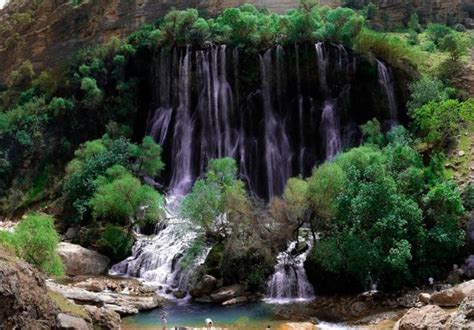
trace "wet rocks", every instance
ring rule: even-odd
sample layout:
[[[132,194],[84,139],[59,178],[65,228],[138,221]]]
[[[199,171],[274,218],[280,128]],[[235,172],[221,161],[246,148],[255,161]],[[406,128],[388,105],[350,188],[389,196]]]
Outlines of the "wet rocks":
[[[63,243],[58,244],[57,251],[65,266],[66,274],[70,276],[83,275],[99,275],[105,273],[110,262],[109,258],[91,250],[89,250],[78,245],[63,242]]]
[[[213,302],[216,302],[221,303],[237,297],[242,296],[245,292],[245,290],[243,286],[239,284],[234,284],[234,285],[223,287],[219,289],[210,295],[211,298]]]
[[[214,277],[209,275],[204,275],[202,279],[196,284],[194,288],[190,290],[190,293],[192,297],[199,297],[210,294],[216,289],[218,280]]]
[[[186,291],[182,290],[177,290],[173,292],[173,296],[178,299],[182,299],[186,297],[187,293]]]

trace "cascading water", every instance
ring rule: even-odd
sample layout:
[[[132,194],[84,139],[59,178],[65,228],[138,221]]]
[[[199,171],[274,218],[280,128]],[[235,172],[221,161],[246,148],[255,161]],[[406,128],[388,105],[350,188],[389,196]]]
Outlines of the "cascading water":
[[[302,45],[293,47],[276,46],[259,55],[251,55],[236,48],[212,45],[203,49],[183,48],[163,49],[157,53],[156,66],[156,91],[154,99],[155,111],[150,114],[146,132],[163,146],[166,167],[162,183],[175,195],[187,193],[195,180],[205,172],[209,160],[222,157],[232,157],[238,160],[240,175],[252,192],[265,199],[281,194],[288,178],[297,175],[309,176],[314,165],[332,157],[344,147],[357,144],[360,136],[357,126],[374,117],[370,111],[364,111],[364,116],[350,108],[352,104],[360,104],[360,97],[351,94],[351,86],[358,73],[355,63],[361,60],[340,45],[319,43],[311,47]],[[364,104],[364,110],[375,108],[368,97]],[[356,126],[355,133],[347,137],[346,131]],[[365,82],[356,84],[358,89],[365,88]],[[367,95],[371,85],[367,82]]]
[[[392,76],[391,71],[382,61],[378,60],[377,61],[378,75],[379,83],[382,87],[387,98],[388,105],[390,117],[391,126],[395,126],[399,121],[398,114],[398,107],[395,94],[395,90],[394,81]]]
[[[329,160],[333,158],[340,152],[342,148],[341,143],[340,130],[336,113],[335,108],[335,102],[332,100],[328,100],[324,102],[322,115],[321,128],[322,133],[323,131],[324,143],[325,147],[326,159]]]
[[[287,303],[293,301],[307,301],[315,298],[313,286],[308,281],[304,267],[304,263],[313,246],[312,241],[308,241],[307,245],[303,251],[298,251],[298,242],[294,241],[289,244],[289,245],[286,251],[280,253],[277,257],[277,263],[275,267],[275,271],[267,285],[267,301],[273,303]]]
[[[272,60],[272,50],[268,50],[260,59],[262,83],[262,91],[264,111],[265,145],[265,161],[267,178],[268,196],[272,196],[276,195],[282,191],[290,175],[290,149],[288,139],[282,123],[273,109],[271,88],[272,84],[272,76],[270,71],[274,64]],[[282,82],[277,81],[277,85]]]
[[[398,110],[393,79],[387,66],[378,60],[378,76],[364,76],[369,70],[359,69],[370,63],[348,51],[341,45],[320,43],[291,47],[276,46],[258,55],[223,46],[211,45],[203,49],[183,48],[162,49],[157,53],[155,93],[153,105],[156,110],[150,114],[146,132],[162,145],[166,168],[161,179],[173,196],[182,196],[189,191],[194,181],[204,173],[209,160],[221,157],[233,157],[238,161],[240,176],[252,192],[267,200],[282,193],[288,178],[299,175],[306,176],[310,174],[313,166],[337,155],[344,148],[360,142],[359,126],[384,111],[376,108],[380,103],[373,93],[373,85],[380,85],[388,100],[391,120],[398,121]],[[182,259],[198,234],[187,221],[178,217],[177,201],[168,204],[168,218],[165,226],[158,228],[152,237],[140,236],[135,246],[131,257],[113,267],[113,272],[128,276],[139,277],[164,289],[186,289],[195,268],[206,259],[207,250],[185,267]],[[269,298],[278,301],[293,299],[311,299],[314,295],[313,289],[307,280],[303,265],[311,246],[303,252],[295,253],[296,243],[292,242],[286,251],[279,255],[274,274],[269,282]]]
[[[185,219],[179,217],[180,198],[167,198],[166,209],[166,219],[158,225],[155,230],[155,234],[150,236],[139,235],[132,251],[132,256],[117,264],[112,267],[110,273],[113,275],[117,275],[141,278],[149,284],[154,286],[163,294],[169,293],[173,290],[187,290],[189,282],[195,269],[204,262],[210,249],[209,247],[203,249],[201,253],[193,259],[188,261],[184,259],[188,250],[192,245],[198,235],[196,229]]]

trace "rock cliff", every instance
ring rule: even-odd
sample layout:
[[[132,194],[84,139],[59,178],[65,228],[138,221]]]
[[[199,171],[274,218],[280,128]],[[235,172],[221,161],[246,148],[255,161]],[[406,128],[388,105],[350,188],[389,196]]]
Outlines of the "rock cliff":
[[[245,3],[253,3],[258,7],[280,12],[284,12],[298,5],[299,0],[255,0],[251,1],[235,0],[179,0],[175,1],[163,0],[114,0],[106,1],[88,0],[76,1],[81,4],[74,6],[70,0],[11,0],[7,6],[0,11],[0,82],[5,82],[10,71],[26,59],[30,59],[37,69],[51,68],[62,62],[72,53],[83,47],[107,40],[114,36],[125,36],[142,24],[152,22],[160,18],[171,8],[197,8],[212,14],[231,6],[235,6]],[[400,24],[407,20],[412,12],[418,12],[424,21],[461,22],[466,15],[463,8],[465,0],[416,0],[407,2],[403,0],[374,0],[382,13],[387,13],[392,24]],[[341,6],[342,0],[319,0],[322,5]]]

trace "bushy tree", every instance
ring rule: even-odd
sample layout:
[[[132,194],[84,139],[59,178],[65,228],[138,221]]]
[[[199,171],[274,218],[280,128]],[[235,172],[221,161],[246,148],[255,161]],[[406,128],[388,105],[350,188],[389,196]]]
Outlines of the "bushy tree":
[[[158,222],[163,212],[163,197],[150,186],[144,185],[121,165],[115,165],[107,170],[104,176],[98,177],[95,183],[97,188],[95,193],[90,202],[94,217],[104,219],[127,226],[131,232],[134,225],[142,224],[146,222]]]
[[[452,88],[445,86],[441,80],[435,78],[429,77],[426,77],[414,82],[409,85],[410,95],[410,99],[407,104],[409,110],[412,111],[415,109],[419,108],[428,103],[433,101],[438,102],[446,100],[454,96],[455,90]]]
[[[460,123],[464,120],[470,121],[469,115],[474,111],[472,102],[461,103],[457,100],[449,99],[444,101],[438,102],[433,101],[418,108],[410,112],[410,116],[412,117],[419,132],[426,142],[432,144],[435,149],[439,149],[448,146],[453,140],[460,130]],[[467,116],[466,119],[462,117]]]
[[[16,252],[17,256],[21,258],[50,275],[58,277],[64,275],[64,267],[60,258],[56,251],[57,244],[59,243],[59,236],[54,227],[54,219],[50,216],[39,214],[29,214],[16,228],[14,233],[3,233],[0,236],[0,244],[5,245]]]

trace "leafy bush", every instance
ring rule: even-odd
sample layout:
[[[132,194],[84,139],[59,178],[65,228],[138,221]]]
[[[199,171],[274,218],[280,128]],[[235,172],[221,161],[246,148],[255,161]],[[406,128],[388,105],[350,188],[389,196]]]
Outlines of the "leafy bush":
[[[446,87],[442,81],[438,79],[429,77],[426,77],[414,82],[409,85],[410,95],[410,99],[407,104],[408,109],[412,111],[432,101],[438,102],[446,100],[454,96],[455,92],[453,88]]]
[[[17,255],[21,258],[42,270],[48,274],[59,277],[64,275],[64,267],[60,258],[56,251],[56,248],[60,238],[54,228],[54,219],[49,216],[38,214],[30,214],[18,225],[14,233],[0,233],[0,244],[5,245],[10,248],[15,250]]]
[[[469,116],[474,110],[472,102],[461,103],[456,100],[449,99],[440,102],[433,101],[418,108],[413,110],[409,114],[413,119],[417,129],[426,142],[431,144],[438,149],[448,146],[453,140],[460,130],[460,122],[470,120]]]
[[[133,226],[145,222],[157,222],[160,218],[163,212],[162,206],[164,202],[162,196],[151,187],[143,184],[123,167],[119,165],[115,165],[107,170],[105,176],[99,176],[95,182],[97,188],[95,193],[90,202],[93,214],[97,218],[102,218],[127,226],[131,232]]]
[[[336,214],[333,218],[329,231],[315,248],[313,258],[324,270],[336,273],[347,273],[357,279],[362,286],[369,287],[370,282],[379,282],[387,288],[397,288],[412,281],[425,281],[428,269],[433,271],[432,276],[440,272],[442,268],[459,249],[463,242],[463,232],[459,223],[463,210],[461,205],[459,192],[455,185],[443,182],[435,185],[426,190],[423,175],[422,162],[419,155],[409,146],[399,142],[394,142],[381,149],[374,147],[363,147],[354,149],[338,157],[331,166],[340,166],[346,174],[346,181],[343,189],[337,198]],[[419,193],[424,196],[420,202]]]
[[[117,262],[123,260],[128,256],[131,249],[133,245],[134,239],[132,234],[126,230],[121,227],[110,224],[107,224],[105,228],[100,235],[100,238],[96,241],[96,245],[99,251],[105,254],[111,258],[113,262]]]

